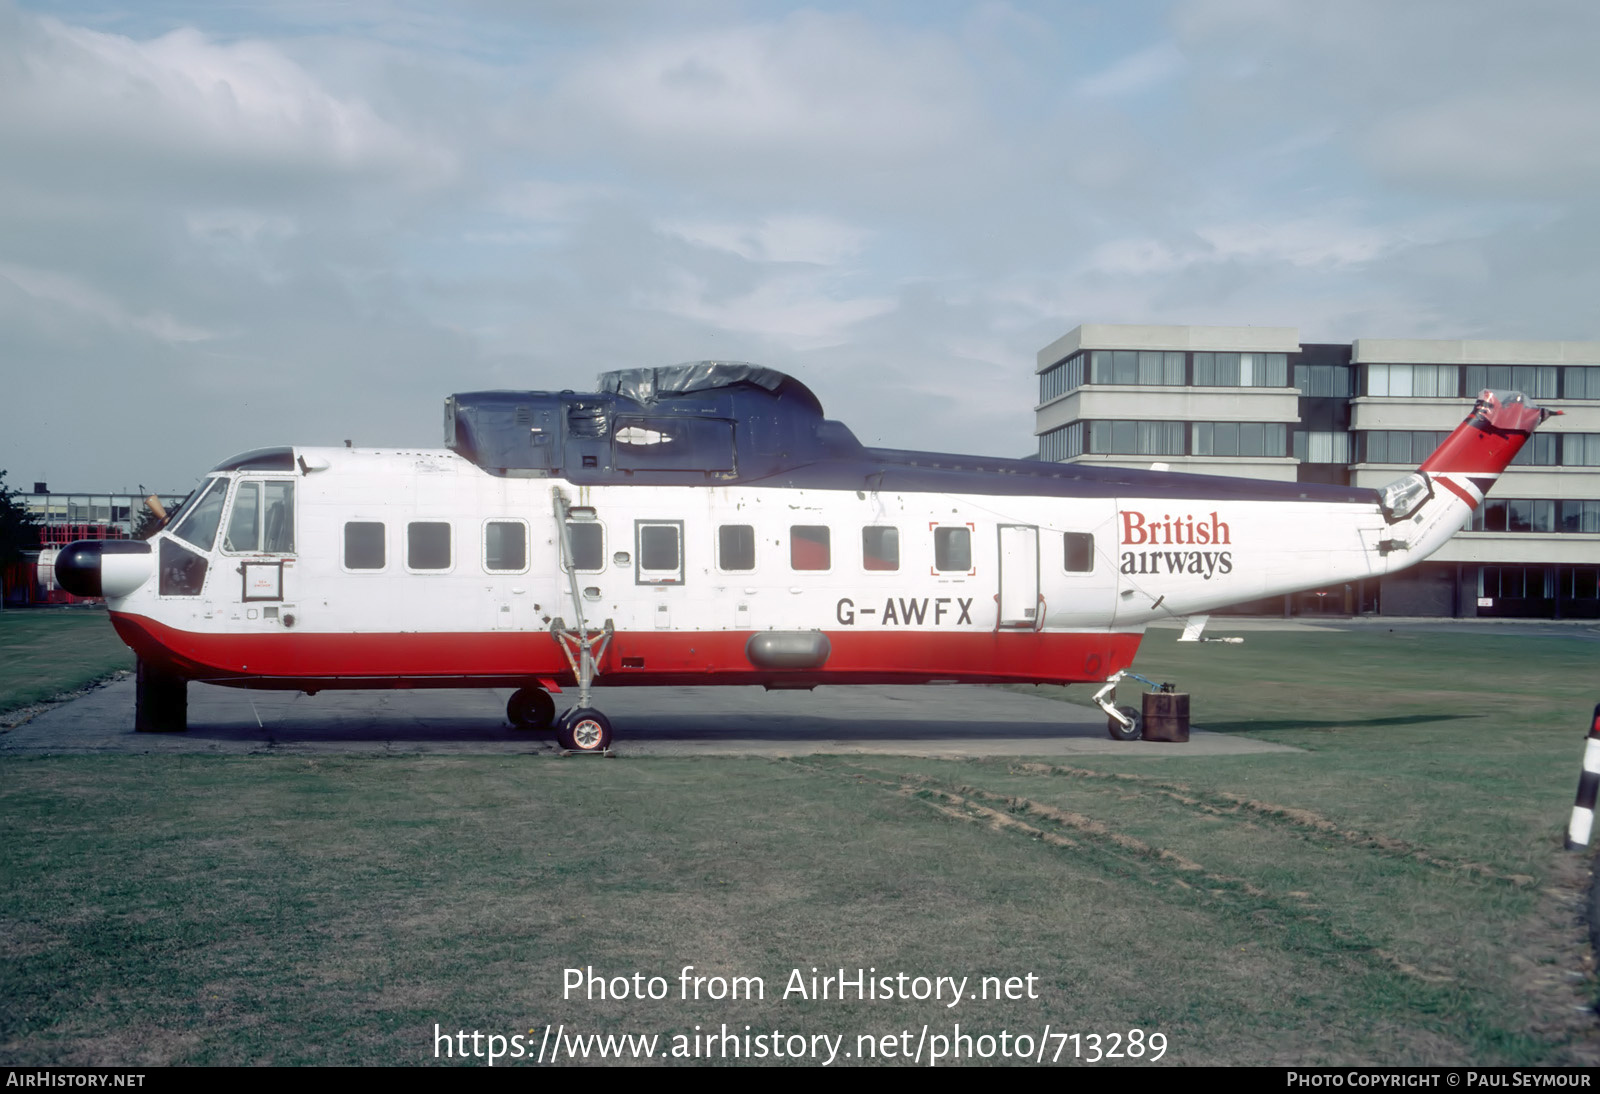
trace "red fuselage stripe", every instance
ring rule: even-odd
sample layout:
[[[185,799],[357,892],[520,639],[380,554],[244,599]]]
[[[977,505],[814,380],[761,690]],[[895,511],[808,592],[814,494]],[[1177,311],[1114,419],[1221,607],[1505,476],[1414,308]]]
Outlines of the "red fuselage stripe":
[[[1101,631],[1062,633],[939,631],[827,631],[832,651],[824,668],[779,671],[752,665],[744,651],[752,632],[618,632],[608,650],[596,684],[823,683],[915,682],[929,680],[980,682],[1098,682],[1131,665],[1142,635]],[[337,687],[494,686],[548,679],[569,685],[573,676],[554,639],[546,632],[329,634],[323,633],[216,634],[181,631],[142,616],[113,612],[112,620],[120,636],[143,660],[192,679],[267,687]]]

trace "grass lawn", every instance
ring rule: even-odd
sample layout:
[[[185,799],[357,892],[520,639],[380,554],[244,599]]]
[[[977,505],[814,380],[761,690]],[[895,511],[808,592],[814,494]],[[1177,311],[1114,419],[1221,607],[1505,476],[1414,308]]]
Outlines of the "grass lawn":
[[[0,611],[0,714],[69,692],[134,667],[135,656],[113,631],[103,609],[75,607]]]
[[[436,1029],[519,1037],[531,1057],[551,1024],[564,1034],[656,1034],[655,1058],[713,1032],[839,1037],[838,1054],[930,1047],[959,1030],[998,1056],[1001,1031],[1080,1056],[1159,1033],[1166,1063],[1595,1063],[1597,1043],[1581,906],[1589,859],[1560,850],[1595,692],[1596,644],[1578,639],[1368,630],[1253,634],[1244,646],[1176,646],[1163,630],[1148,639],[1137,668],[1192,692],[1196,726],[1283,741],[1299,753],[1141,759],[951,761],[898,756],[581,760],[538,757],[85,756],[0,758],[0,1059],[8,1063],[433,1063]],[[1019,998],[900,1000],[784,997],[796,969],[808,987],[816,974],[957,978],[976,997],[984,977],[1017,978]],[[563,997],[568,968],[661,979],[666,999]],[[683,966],[706,978],[761,978],[763,998],[681,998]]]

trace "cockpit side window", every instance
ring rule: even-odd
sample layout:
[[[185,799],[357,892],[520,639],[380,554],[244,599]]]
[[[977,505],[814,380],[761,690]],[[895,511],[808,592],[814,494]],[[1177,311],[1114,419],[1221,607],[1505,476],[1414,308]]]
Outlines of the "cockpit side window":
[[[295,549],[294,520],[294,481],[269,481],[264,484],[263,509],[263,551],[278,553],[293,553]]]
[[[188,507],[188,512],[173,529],[173,534],[183,539],[204,551],[210,551],[214,545],[227,491],[227,480],[213,477],[202,495]]]
[[[224,550],[239,552],[258,552],[260,545],[259,503],[260,484],[251,480],[238,484],[224,542]]]
[[[239,553],[265,552],[287,554],[294,552],[293,481],[245,481],[238,483],[224,538],[224,550]]]

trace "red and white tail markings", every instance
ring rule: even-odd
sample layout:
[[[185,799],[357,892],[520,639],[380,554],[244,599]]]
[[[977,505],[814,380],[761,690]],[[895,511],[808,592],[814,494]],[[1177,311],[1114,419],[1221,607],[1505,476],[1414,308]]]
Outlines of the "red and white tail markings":
[[[1434,473],[1432,476],[1435,481],[1465,502],[1470,508],[1475,509],[1482,503],[1487,493],[1499,476],[1469,476],[1453,473]]]
[[[1519,392],[1506,393],[1484,390],[1479,395],[1471,413],[1421,466],[1420,470],[1436,478],[1474,507],[1521,449],[1535,428],[1548,418],[1562,412],[1534,406]]]

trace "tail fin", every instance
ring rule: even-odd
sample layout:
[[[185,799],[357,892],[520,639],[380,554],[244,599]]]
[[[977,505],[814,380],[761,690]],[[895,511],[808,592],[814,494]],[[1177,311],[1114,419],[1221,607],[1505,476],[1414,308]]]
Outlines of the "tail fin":
[[[1504,470],[1516,456],[1536,428],[1548,418],[1561,412],[1535,406],[1521,393],[1484,390],[1479,395],[1471,413],[1418,469],[1463,500],[1472,509],[1476,508]]]
[[[1529,404],[1521,393],[1481,392],[1470,414],[1417,470],[1379,490],[1379,506],[1389,530],[1374,545],[1379,556],[1387,559],[1384,570],[1397,569],[1420,560],[1438,548],[1457,531],[1521,449],[1533,431],[1550,416],[1561,413]]]

